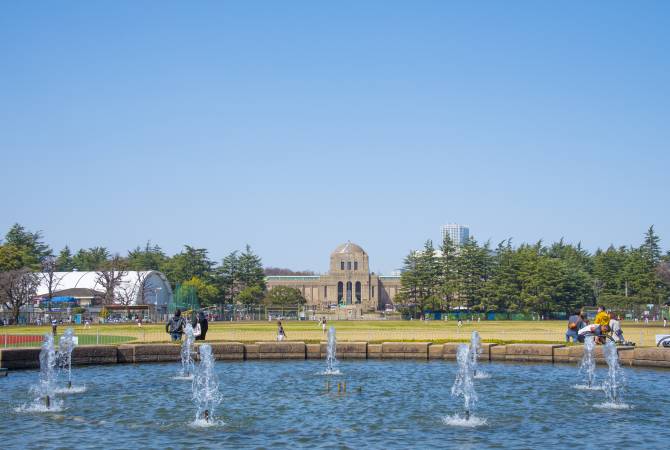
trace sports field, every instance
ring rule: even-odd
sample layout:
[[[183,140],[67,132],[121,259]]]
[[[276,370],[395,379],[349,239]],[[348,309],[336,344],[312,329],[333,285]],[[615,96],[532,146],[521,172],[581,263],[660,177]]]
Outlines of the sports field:
[[[498,321],[464,322],[460,328],[455,321],[330,321],[327,326],[334,326],[339,341],[364,341],[373,342],[396,341],[425,341],[438,342],[469,340],[472,331],[477,330],[485,341],[504,343],[515,342],[564,342],[566,321]],[[82,326],[74,326],[81,345],[94,344],[116,344],[126,342],[167,342],[169,338],[162,324],[143,325],[115,324],[111,325],[93,325],[86,329]],[[208,341],[226,341],[249,342],[276,340],[276,322],[241,321],[237,322],[210,322],[209,331],[206,337]],[[0,326],[0,348],[7,346],[39,346],[40,336],[50,331],[50,326]],[[655,334],[670,334],[670,327],[663,328],[662,322],[639,323],[624,321],[622,325],[626,340],[636,342],[638,346],[655,346]],[[325,335],[316,321],[283,321],[287,340],[313,342],[325,341]],[[57,332],[63,332],[66,326],[60,325]]]

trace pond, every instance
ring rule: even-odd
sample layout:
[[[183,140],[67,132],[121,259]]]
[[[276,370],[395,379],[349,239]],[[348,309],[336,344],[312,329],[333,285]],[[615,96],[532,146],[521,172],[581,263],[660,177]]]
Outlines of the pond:
[[[38,371],[17,371],[0,380],[0,413],[3,419],[0,434],[3,448],[223,448],[425,448],[448,447],[471,448],[489,447],[520,448],[566,447],[667,448],[670,437],[668,425],[670,373],[662,370],[625,368],[626,388],[623,399],[630,409],[611,409],[599,407],[605,400],[603,391],[574,389],[582,379],[574,365],[483,363],[479,365],[490,377],[474,381],[479,400],[473,413],[485,423],[475,427],[450,426],[444,418],[462,412],[462,400],[450,396],[457,369],[455,361],[340,361],[341,376],[323,376],[324,361],[299,361],[216,362],[223,402],[215,413],[218,425],[202,428],[193,425],[195,408],[191,400],[191,382],[173,379],[180,369],[180,364],[151,364],[77,367],[72,370],[74,387],[86,386],[85,392],[63,396],[61,412],[26,412],[24,407],[30,400],[29,387],[38,380]],[[597,368],[596,382],[605,380],[607,368]],[[347,394],[337,394],[337,383],[347,382]],[[330,391],[326,391],[326,381],[330,379]]]

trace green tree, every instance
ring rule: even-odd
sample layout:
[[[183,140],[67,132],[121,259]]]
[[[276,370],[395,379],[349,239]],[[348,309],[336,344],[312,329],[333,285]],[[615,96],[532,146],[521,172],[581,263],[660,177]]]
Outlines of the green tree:
[[[444,300],[444,307],[456,307],[456,303],[458,287],[458,273],[456,247],[448,234],[445,234],[443,241],[440,247],[441,257],[439,258],[440,266],[440,281],[441,295]]]
[[[64,272],[68,272],[73,270],[75,266],[70,248],[66,245],[60,252],[55,262],[56,266],[56,271]]]
[[[407,314],[415,315],[417,309],[421,308],[422,289],[419,271],[419,257],[417,251],[412,251],[404,258],[400,281],[401,285],[400,289],[395,299],[395,301],[401,311]]]
[[[200,302],[201,306],[209,306],[214,305],[219,294],[217,287],[197,276],[193,276],[188,280],[182,283],[182,287],[191,287],[195,290],[197,297]]]
[[[246,245],[245,250],[239,256],[238,262],[237,279],[242,290],[243,289],[254,286],[258,286],[264,291],[266,286],[264,272],[261,258],[252,251],[250,246]]]
[[[265,295],[263,289],[259,286],[250,286],[243,289],[237,296],[237,302],[246,307],[247,308],[252,308],[258,306],[263,300]]]
[[[0,246],[0,272],[14,270],[18,270],[24,268],[28,268],[36,270],[39,266],[39,262],[33,255],[29,253],[25,247],[19,247],[15,245],[5,244]]]
[[[269,290],[265,296],[264,303],[269,306],[284,307],[291,307],[303,305],[307,302],[299,289],[286,286],[278,286]]]
[[[220,267],[217,268],[216,273],[216,282],[221,294],[220,299],[221,303],[226,304],[232,304],[240,290],[239,285],[239,256],[237,251],[233,251],[224,258]]]
[[[138,247],[128,252],[127,259],[129,270],[140,271],[160,270],[166,262],[167,258],[165,254],[158,245],[151,245],[151,242],[147,242],[144,247],[145,248]]]
[[[457,258],[458,266],[458,290],[460,303],[470,308],[481,310],[485,308],[486,300],[486,295],[485,286],[490,274],[491,266],[489,244],[480,247],[474,237],[470,237],[461,248]]]
[[[72,268],[81,271],[96,271],[102,267],[109,260],[110,256],[108,250],[104,247],[93,247],[88,249],[80,249],[72,258]]]
[[[214,263],[209,259],[207,250],[203,248],[197,248],[185,245],[183,251],[166,260],[162,267],[162,271],[173,285],[182,283],[194,277],[200,278],[208,282],[213,275],[213,271]]]
[[[25,250],[28,255],[38,263],[44,258],[51,255],[52,252],[48,245],[43,242],[42,231],[32,232],[28,231],[24,227],[17,223],[15,223],[10,229],[5,236],[5,245],[12,245]]]
[[[660,239],[656,234],[654,230],[654,226],[652,224],[649,228],[645,234],[644,238],[644,242],[640,248],[640,250],[645,260],[646,260],[650,267],[656,267],[661,260],[661,256]]]

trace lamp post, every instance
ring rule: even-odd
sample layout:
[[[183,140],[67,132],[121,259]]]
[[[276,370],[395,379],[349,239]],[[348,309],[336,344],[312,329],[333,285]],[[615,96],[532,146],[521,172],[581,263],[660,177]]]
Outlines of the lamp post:
[[[158,292],[163,289],[161,287],[157,287],[155,289],[154,287],[155,297],[154,311],[156,311],[157,313],[158,307]]]

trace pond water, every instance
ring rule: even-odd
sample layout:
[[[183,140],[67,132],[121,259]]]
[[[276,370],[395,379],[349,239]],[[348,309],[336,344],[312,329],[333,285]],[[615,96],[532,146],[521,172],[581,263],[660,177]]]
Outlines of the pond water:
[[[670,372],[660,370],[627,368],[624,400],[630,409],[604,409],[596,406],[606,401],[603,391],[575,389],[581,378],[575,365],[481,363],[479,368],[491,376],[474,381],[479,399],[474,414],[486,423],[474,428],[445,424],[445,417],[462,412],[462,401],[452,397],[450,392],[457,369],[455,362],[380,361],[340,362],[341,376],[323,376],[324,361],[244,362],[216,362],[216,367],[224,400],[216,412],[219,425],[202,428],[193,426],[194,412],[190,381],[173,379],[180,369],[180,364],[152,364],[78,367],[73,370],[73,385],[86,387],[85,392],[63,396],[61,412],[25,412],[21,406],[30,401],[29,387],[37,381],[38,371],[12,372],[0,382],[1,441],[3,448],[281,448],[456,448],[521,448],[564,447],[669,448]],[[337,395],[337,382],[347,381],[347,395]],[[597,368],[596,382],[605,380],[607,369]],[[328,378],[332,379],[330,394],[324,388]]]

